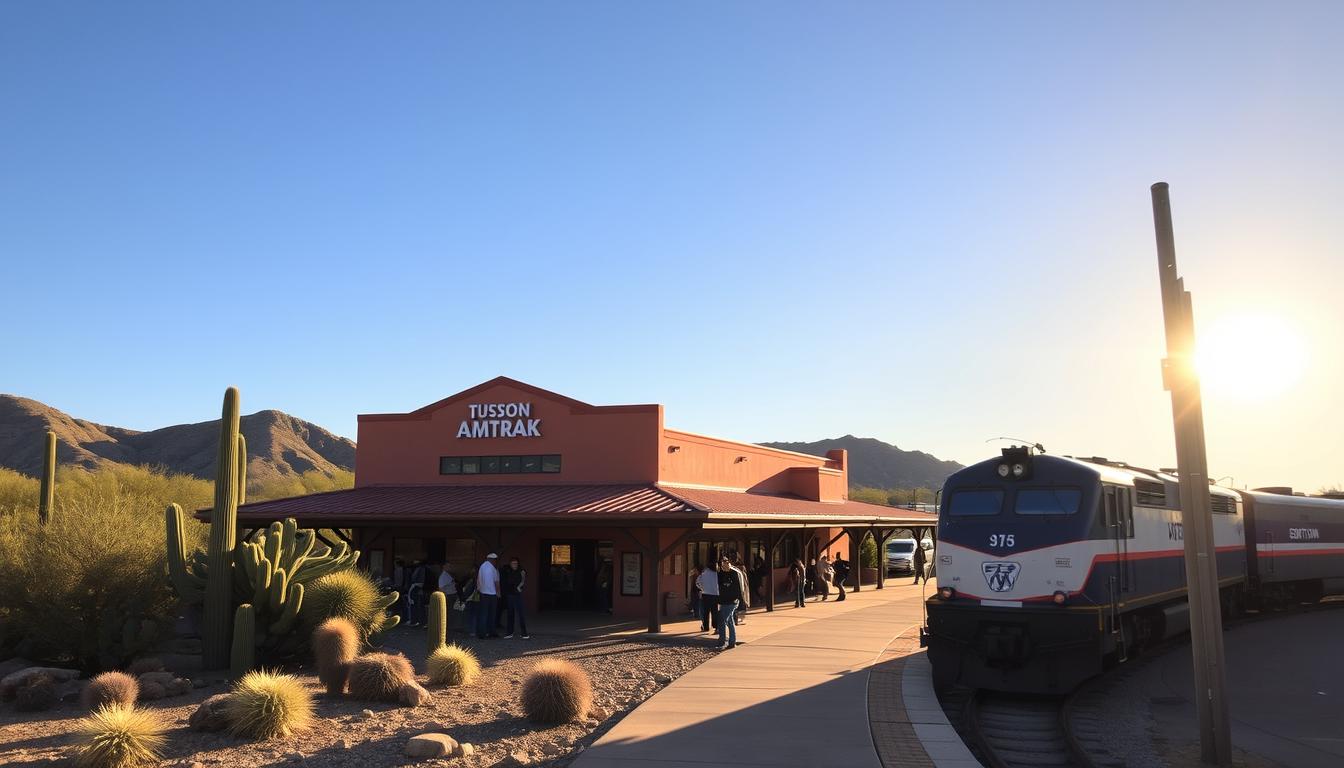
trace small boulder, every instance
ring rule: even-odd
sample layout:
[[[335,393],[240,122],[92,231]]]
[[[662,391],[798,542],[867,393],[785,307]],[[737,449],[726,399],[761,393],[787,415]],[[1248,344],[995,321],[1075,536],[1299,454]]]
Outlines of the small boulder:
[[[125,670],[130,674],[137,677],[146,673],[153,672],[162,672],[166,667],[160,658],[147,657],[134,660]]]
[[[670,683],[674,680],[670,675],[663,673],[654,674],[654,681],[662,686]]]
[[[167,692],[164,686],[157,682],[153,681],[139,682],[139,699],[146,701],[152,701],[161,699],[167,697]]]
[[[458,745],[460,756],[464,757],[471,757],[474,753],[474,746],[470,743],[461,743]]]
[[[424,733],[410,738],[407,742],[405,748],[405,754],[409,757],[420,759],[447,757],[453,756],[458,751],[458,743],[450,736],[439,733]]]
[[[62,683],[78,678],[78,671],[73,669],[33,666],[13,672],[0,679],[0,699],[7,700],[13,699],[18,688],[24,685],[33,677],[44,675],[56,683]]]
[[[165,671],[151,671],[139,674],[136,679],[139,684],[143,685],[148,682],[156,683],[165,688],[173,684],[176,678],[173,673]]]
[[[433,703],[433,697],[431,693],[416,682],[408,682],[399,689],[399,701],[403,706],[416,707],[427,705]]]
[[[518,768],[524,766],[530,766],[533,762],[531,755],[523,751],[513,751],[509,755],[503,763],[510,768]]]
[[[362,709],[359,715],[359,718],[369,720],[375,718],[375,713],[370,709]]]
[[[191,729],[201,731],[220,731],[227,727],[229,721],[225,712],[229,694],[216,694],[202,702],[189,718],[189,725]]]

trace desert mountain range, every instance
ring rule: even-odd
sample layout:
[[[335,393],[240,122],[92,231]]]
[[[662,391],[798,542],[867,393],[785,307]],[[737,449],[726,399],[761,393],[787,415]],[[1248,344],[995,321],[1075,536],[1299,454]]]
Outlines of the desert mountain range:
[[[219,431],[219,420],[171,426],[144,432],[85,421],[38,401],[0,393],[0,465],[34,477],[41,473],[44,435],[48,430],[57,433],[57,462],[91,469],[118,464],[153,466],[206,479],[214,478]],[[317,470],[325,472],[354,469],[355,442],[278,410],[265,410],[241,417],[241,430],[248,444],[248,478],[259,480]]]

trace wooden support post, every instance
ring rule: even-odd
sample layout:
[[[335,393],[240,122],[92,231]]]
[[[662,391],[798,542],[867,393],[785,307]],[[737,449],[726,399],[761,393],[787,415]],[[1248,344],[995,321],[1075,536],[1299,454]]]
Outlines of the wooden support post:
[[[888,536],[890,535],[890,529],[879,529],[875,538],[877,553],[877,580],[876,589],[880,590],[884,589],[885,583],[886,569],[885,544]]]
[[[766,611],[773,612],[775,607],[773,564],[775,549],[780,539],[774,530],[766,530],[766,542],[767,546],[765,568],[765,580],[764,587],[765,591]]]
[[[658,578],[661,571],[659,553],[659,529],[651,526],[648,530],[648,541],[644,549],[644,555],[646,562],[646,583],[645,588],[648,593],[649,616],[648,631],[652,633],[661,633],[660,596]]]
[[[851,529],[849,540],[849,553],[851,585],[852,591],[856,593],[861,590],[861,570],[860,563],[861,541],[866,532],[864,528]]]

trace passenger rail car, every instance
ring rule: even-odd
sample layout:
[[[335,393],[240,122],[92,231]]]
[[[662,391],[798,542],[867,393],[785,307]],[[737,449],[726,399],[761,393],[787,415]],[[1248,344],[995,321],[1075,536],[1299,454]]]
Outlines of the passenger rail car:
[[[936,555],[937,593],[927,601],[927,625],[923,634],[937,681],[1003,691],[1045,693],[1067,692],[1143,645],[1188,631],[1186,580],[1178,481],[1174,476],[1108,461],[1032,454],[1027,448],[1010,448],[1001,457],[969,466],[951,476],[943,489]],[[1223,613],[1236,614],[1248,603],[1306,600],[1344,591],[1344,500],[1295,496],[1279,492],[1240,492],[1211,485],[1214,536]]]

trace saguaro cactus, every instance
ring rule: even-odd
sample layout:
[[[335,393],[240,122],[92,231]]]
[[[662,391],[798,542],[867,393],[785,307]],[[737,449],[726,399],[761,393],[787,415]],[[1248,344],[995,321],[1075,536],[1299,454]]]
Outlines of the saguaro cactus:
[[[233,635],[229,663],[230,674],[234,678],[240,678],[255,666],[256,633],[255,628],[255,611],[252,605],[245,603],[237,607],[233,617]]]
[[[53,431],[46,432],[43,471],[41,479],[38,516],[40,525],[45,525],[50,521],[54,499],[54,492],[56,461],[57,437]]]
[[[445,594],[439,590],[430,595],[428,610],[427,631],[427,651],[432,654],[435,650],[446,643],[447,635],[447,606]]]
[[[222,409],[220,438],[216,472],[214,504],[210,514],[210,530],[207,554],[208,571],[216,577],[207,579],[204,590],[204,613],[201,637],[204,667],[221,668],[229,664],[233,614],[233,580],[230,576],[236,541],[236,518],[240,486],[237,476],[240,463],[237,453],[241,443],[240,434],[239,391],[231,386],[226,390]]]

